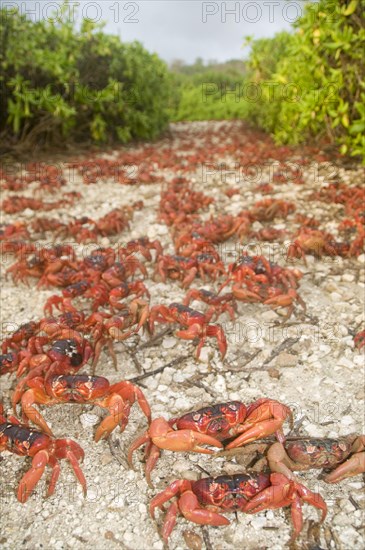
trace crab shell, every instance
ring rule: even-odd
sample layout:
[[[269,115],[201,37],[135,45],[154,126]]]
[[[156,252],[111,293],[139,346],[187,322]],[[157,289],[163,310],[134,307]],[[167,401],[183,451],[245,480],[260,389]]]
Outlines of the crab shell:
[[[261,491],[271,485],[269,474],[259,473],[244,473],[246,474],[227,475],[223,475],[216,477],[209,477],[201,479],[192,483],[192,491],[197,497],[200,504],[219,507],[222,511],[227,511],[244,510],[248,500],[249,500]]]
[[[290,459],[296,463],[309,468],[316,468],[320,469],[325,468],[331,469],[340,464],[351,454],[354,437],[336,439],[327,439],[313,438],[295,441],[287,441],[285,444],[285,449]]]

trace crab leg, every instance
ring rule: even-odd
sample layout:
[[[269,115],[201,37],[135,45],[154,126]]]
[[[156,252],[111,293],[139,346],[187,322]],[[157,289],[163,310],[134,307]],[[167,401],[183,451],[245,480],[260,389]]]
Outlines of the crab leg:
[[[84,475],[80,467],[79,463],[80,459],[82,461],[84,457],[84,452],[82,448],[75,442],[67,438],[65,439],[56,440],[55,445],[56,445],[55,454],[55,459],[68,459],[77,479],[80,483],[83,489],[83,493],[85,497],[87,491],[86,482]],[[51,481],[48,494],[53,494],[49,492],[52,490],[52,477]]]
[[[159,448],[155,445],[152,443],[146,455],[147,457],[145,469],[145,474],[147,482],[150,487],[154,487],[151,481],[151,473],[155,466],[160,456],[161,452]]]
[[[161,535],[164,541],[167,543],[168,539],[174,528],[176,523],[177,514],[179,513],[178,503],[175,500],[169,507],[165,517],[161,532]]]
[[[19,484],[17,495],[18,500],[22,503],[25,503],[30,495],[42,476],[47,465],[49,461],[49,455],[47,451],[41,449],[34,457],[32,461],[32,465],[30,469],[25,474],[22,478]]]
[[[124,401],[122,397],[114,394],[101,401],[94,403],[108,409],[110,414],[101,422],[96,431],[94,438],[96,442],[103,438],[107,438],[112,431],[119,425],[121,426],[121,431],[123,431],[127,423],[130,410],[130,404]]]
[[[127,400],[133,403],[137,400],[140,407],[143,412],[147,418],[150,423],[151,419],[151,412],[150,407],[143,393],[138,386],[133,385],[131,382],[126,381],[122,381],[111,386],[109,390],[110,393],[116,393],[121,396],[125,400]]]
[[[151,516],[155,519],[155,508],[157,507],[163,510],[163,504],[178,494],[191,489],[191,482],[187,480],[177,480],[172,483],[163,491],[158,494],[151,500],[149,508]]]
[[[52,398],[46,395],[42,389],[38,388],[32,388],[24,393],[22,397],[21,402],[22,409],[24,416],[42,429],[46,433],[51,436],[53,436],[53,432],[49,427],[42,414],[38,411],[37,411],[33,405],[34,403],[45,404],[52,402]],[[31,382],[35,382],[35,380]]]

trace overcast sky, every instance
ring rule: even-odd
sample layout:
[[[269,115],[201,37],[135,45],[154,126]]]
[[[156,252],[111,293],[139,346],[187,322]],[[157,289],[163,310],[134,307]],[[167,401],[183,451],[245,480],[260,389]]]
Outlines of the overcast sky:
[[[243,58],[248,53],[241,48],[245,36],[251,35],[256,38],[273,36],[277,31],[289,29],[292,23],[301,13],[307,0],[275,0],[213,1],[191,0],[89,0],[71,0],[69,9],[77,11],[83,16],[93,20],[106,20],[106,31],[120,35],[123,41],[139,40],[148,50],[156,52],[165,60],[169,62],[175,59],[181,59],[187,62],[192,62],[199,56],[205,61],[214,59],[220,61]],[[12,1],[0,0],[1,5],[19,5],[22,12],[26,12],[34,19],[51,17],[58,2],[45,0],[33,1]]]

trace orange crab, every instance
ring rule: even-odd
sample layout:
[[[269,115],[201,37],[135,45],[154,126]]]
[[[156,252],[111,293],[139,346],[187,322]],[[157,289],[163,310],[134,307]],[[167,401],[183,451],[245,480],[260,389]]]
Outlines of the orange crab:
[[[146,443],[146,478],[151,485],[150,475],[155,466],[160,454],[161,449],[176,451],[187,451],[208,454],[213,454],[213,451],[201,446],[208,445],[219,448],[223,447],[222,441],[229,440],[235,437],[225,448],[229,449],[236,448],[271,434],[275,433],[279,441],[284,441],[282,426],[287,418],[292,422],[292,415],[290,409],[277,401],[263,398],[247,406],[239,401],[223,403],[203,408],[168,421],[162,418],[157,418],[152,421],[148,430],[134,441],[128,451],[128,461],[132,468],[133,452]]]
[[[37,425],[47,434],[53,435],[43,416],[35,409],[34,404],[40,404],[51,405],[61,403],[76,403],[87,404],[91,403],[108,409],[109,415],[104,419],[96,430],[95,437],[96,442],[106,437],[119,425],[122,433],[127,425],[131,406],[136,400],[150,423],[151,413],[149,405],[142,391],[130,382],[124,381],[111,385],[107,379],[99,376],[77,375],[55,375],[49,377],[45,380],[40,377],[29,380],[27,384],[30,388],[22,394],[21,403],[24,417]]]
[[[201,525],[224,526],[231,522],[219,512],[231,512],[241,511],[245,513],[257,513],[264,510],[273,509],[290,506],[294,531],[291,541],[295,539],[300,534],[303,524],[301,504],[305,502],[317,508],[322,511],[321,523],[325,520],[327,509],[326,504],[319,493],[313,493],[303,485],[277,473],[268,474],[262,473],[244,473],[233,475],[226,475],[204,478],[197,481],[177,480],[172,483],[163,491],[154,497],[150,504],[150,513],[154,519],[156,507],[164,510],[163,505],[172,498],[177,497],[170,505],[164,519],[162,530],[162,538],[166,543],[175,525],[177,516],[182,515],[188,520]]]
[[[3,407],[0,403],[0,451],[6,450],[21,456],[28,456],[32,458],[32,466],[24,475],[19,484],[17,497],[20,502],[25,503],[45,471],[46,466],[49,465],[52,469],[52,475],[49,483],[48,492],[48,496],[51,496],[54,492],[60,471],[59,460],[66,459],[70,462],[77,479],[83,488],[84,496],[86,493],[86,481],[82,471],[79,465],[79,461],[84,459],[84,451],[78,444],[70,439],[55,439],[49,435],[21,424],[15,417],[11,416],[8,419],[3,416]]]
[[[173,303],[168,306],[160,305],[152,307],[150,311],[149,324],[150,333],[154,333],[154,322],[167,323],[179,323],[185,329],[176,331],[176,336],[188,340],[192,340],[199,339],[199,342],[196,353],[197,358],[199,358],[201,349],[203,346],[207,337],[213,337],[217,338],[219,350],[223,359],[227,350],[227,344],[225,335],[222,327],[218,324],[208,324],[215,311],[214,308],[205,314],[178,303]]]
[[[336,439],[314,438],[297,438],[284,443],[276,442],[268,449],[267,458],[271,470],[282,473],[291,479],[296,479],[291,471],[305,471],[311,469],[322,469],[331,470],[324,476],[324,480],[328,483],[336,483],[345,479],[365,472],[365,435],[358,436],[354,435],[349,436]]]

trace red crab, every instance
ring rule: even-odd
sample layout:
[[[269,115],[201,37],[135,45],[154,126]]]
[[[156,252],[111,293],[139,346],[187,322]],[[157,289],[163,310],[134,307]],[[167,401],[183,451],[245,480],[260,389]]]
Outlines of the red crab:
[[[4,340],[1,348],[3,353],[8,353],[9,349],[18,350],[27,345],[30,338],[35,335],[38,331],[40,326],[39,322],[31,321],[21,325],[18,329],[14,331],[12,335]]]
[[[90,333],[94,341],[95,351],[92,367],[95,368],[101,353],[103,346],[107,346],[115,367],[117,366],[117,362],[113,347],[113,340],[124,341],[133,334],[137,334],[141,328],[147,325],[149,314],[149,308],[148,303],[140,299],[136,299],[122,309],[118,309],[118,316],[112,316],[106,313],[96,312],[86,319],[85,326]]]
[[[286,289],[298,287],[298,281],[302,276],[300,270],[283,268],[276,264],[271,262],[263,256],[256,256],[242,255],[237,262],[229,265],[228,270],[229,276],[225,282],[220,288],[219,293],[229,282],[233,281],[240,284],[247,281],[266,284],[282,284]]]
[[[173,303],[168,306],[160,305],[152,307],[150,311],[149,322],[150,333],[154,333],[154,326],[155,322],[164,323],[179,323],[184,329],[177,330],[175,333],[177,337],[188,340],[193,340],[198,339],[199,343],[197,348],[196,355],[199,359],[201,349],[203,346],[207,337],[217,337],[218,347],[223,359],[227,350],[227,344],[225,335],[222,327],[218,324],[208,324],[212,315],[214,314],[214,309],[205,314],[178,303]]]
[[[290,506],[294,532],[291,540],[295,539],[301,533],[303,522],[301,504],[305,502],[314,506],[322,511],[321,523],[326,518],[327,506],[320,494],[312,492],[303,485],[295,481],[287,479],[284,475],[276,473],[271,474],[259,473],[244,473],[233,475],[224,475],[216,477],[208,477],[197,481],[177,480],[172,483],[163,491],[154,497],[150,504],[150,513],[153,518],[157,507],[164,510],[163,505],[174,497],[178,497],[169,507],[165,517],[162,529],[162,538],[166,543],[175,525],[177,515],[182,515],[188,520],[201,525],[207,525],[220,526],[227,525],[231,522],[219,512],[226,512],[241,511],[245,513],[257,513],[264,510]]]
[[[26,226],[24,222],[15,222],[12,224],[0,224],[0,241],[14,240],[23,239],[29,239],[30,235]]]
[[[292,414],[289,408],[279,402],[263,398],[247,406],[238,401],[229,402],[203,408],[168,421],[162,418],[158,418],[152,421],[148,430],[133,442],[128,452],[128,461],[132,468],[132,453],[141,446],[147,443],[146,452],[147,459],[146,466],[146,477],[150,485],[150,475],[160,455],[160,448],[175,451],[187,451],[208,454],[213,454],[212,450],[199,446],[208,445],[223,448],[222,442],[240,434],[225,447],[229,449],[238,447],[274,433],[280,441],[284,441],[282,426],[287,418],[292,422]]]
[[[155,275],[159,275],[164,283],[168,278],[181,281],[183,288],[188,288],[198,273],[197,261],[193,258],[188,258],[181,256],[161,255],[156,266]]]
[[[187,293],[183,301],[183,305],[189,306],[192,301],[196,300],[205,303],[213,308],[217,319],[221,313],[227,312],[233,322],[235,315],[235,311],[237,307],[233,293],[227,293],[219,296],[219,295],[204,289],[190,289]]]
[[[52,341],[68,334],[72,337],[73,331],[80,332],[78,331],[85,332],[85,314],[81,311],[74,310],[76,311],[68,311],[58,316],[57,318],[53,317],[46,317],[39,322],[39,333],[44,332]],[[67,333],[67,329],[71,329],[69,333]]]
[[[90,283],[84,280],[80,280],[77,282],[67,286],[61,290],[62,296],[54,295],[47,299],[44,307],[44,311],[46,315],[52,315],[53,307],[59,310],[69,312],[74,312],[78,310],[72,305],[72,299],[84,295],[90,287]]]
[[[94,434],[97,442],[102,438],[106,437],[119,425],[123,433],[128,421],[131,406],[136,400],[150,423],[151,413],[149,405],[142,391],[138,387],[127,381],[122,381],[111,385],[107,379],[99,376],[77,375],[55,375],[49,377],[45,380],[40,377],[34,378],[27,383],[30,389],[23,394],[21,401],[22,409],[24,417],[29,419],[49,435],[53,435],[43,416],[35,409],[34,404],[40,404],[51,405],[61,403],[70,403],[93,404],[108,409],[109,414],[101,423]]]
[[[117,286],[126,281],[130,276],[134,276],[137,270],[141,270],[140,271],[144,277],[147,277],[148,275],[146,268],[138,259],[130,255],[129,257],[119,262],[115,262],[106,270],[102,273],[101,277],[102,281],[106,283],[110,288]]]
[[[359,349],[362,349],[365,345],[365,330],[364,330],[362,331],[361,331],[357,334],[356,334],[354,338],[354,342],[355,346]]]
[[[338,251],[333,236],[316,229],[312,229],[304,226],[300,230],[295,239],[290,245],[288,249],[287,256],[288,259],[293,258],[302,258],[305,264],[306,264],[305,254],[314,254],[315,256],[320,258],[324,253],[334,257]]]
[[[137,280],[129,283],[127,282],[123,282],[111,289],[110,289],[108,285],[102,281],[100,284],[95,284],[88,288],[84,294],[84,298],[92,298],[93,300],[91,307],[92,311],[97,311],[102,306],[109,304],[112,311],[115,309],[125,309],[127,305],[119,300],[128,297],[133,294],[138,298],[144,295],[150,296],[148,289],[146,287],[142,281]],[[64,300],[58,297],[52,297],[53,303],[58,304],[63,308],[70,309],[70,306],[73,307],[68,300]]]
[[[46,372],[46,378],[51,375],[57,373],[71,373],[80,369],[92,356],[94,352],[89,342],[82,337],[79,333],[70,329],[67,329],[60,334],[58,339],[54,341],[50,341],[49,337],[38,337],[29,342],[26,350],[19,352],[19,365],[17,371],[17,376],[20,377],[27,368],[30,372],[18,383],[13,394],[12,401],[14,408],[19,401],[23,392],[24,386],[33,378],[41,375]],[[49,344],[50,348],[46,352],[43,348],[45,344]]]
[[[84,452],[80,446],[75,442],[69,439],[55,439],[46,434],[23,425],[14,417],[10,416],[8,419],[3,416],[3,408],[0,404],[0,451],[6,450],[21,456],[28,456],[32,458],[32,466],[24,475],[21,480],[18,488],[17,497],[20,502],[25,503],[45,471],[47,464],[52,468],[52,473],[48,489],[48,496],[51,496],[54,492],[60,471],[59,460],[66,459],[70,462],[76,477],[83,489],[84,495],[86,494],[86,481],[78,462],[84,458]]]
[[[125,258],[135,254],[138,252],[148,261],[152,261],[152,256],[150,251],[155,249],[156,253],[156,261],[163,251],[162,246],[159,240],[150,241],[147,237],[142,237],[137,239],[130,241],[124,246],[119,249],[119,256]]]
[[[16,353],[8,353],[0,355],[0,375],[8,374],[9,373],[14,372],[17,368],[19,364],[18,354]]]
[[[271,470],[282,473],[291,479],[295,479],[291,471],[305,471],[311,469],[319,469],[332,470],[324,476],[324,480],[328,483],[336,483],[345,479],[365,472],[365,435],[358,436],[353,435],[336,439],[312,438],[298,438],[294,440],[287,441],[283,444],[278,442],[274,443],[269,449],[267,455],[267,459]]]
[[[121,232],[125,229],[129,227],[129,221],[133,216],[133,207],[138,208],[139,203],[134,203],[132,207],[118,208],[114,209],[101,218],[96,221],[96,228],[99,234],[103,236],[110,236],[115,235]]]
[[[250,210],[250,215],[253,220],[266,221],[272,221],[276,217],[286,218],[290,213],[294,212],[296,208],[294,203],[287,202],[283,200],[270,198],[266,198],[254,204],[254,205]]]
[[[204,282],[206,279],[206,275],[208,275],[210,279],[214,280],[218,277],[225,274],[225,267],[223,263],[220,259],[219,255],[216,251],[213,253],[195,253],[192,255],[195,259],[199,275]]]
[[[283,230],[276,229],[272,227],[267,227],[265,228],[258,230],[260,231],[251,232],[249,236],[250,238],[255,239],[262,241],[266,241],[271,242],[277,241],[281,239],[285,233],[285,231]]]
[[[216,250],[214,246],[211,241],[203,237],[198,233],[194,231],[188,231],[182,233],[176,237],[174,241],[176,252],[180,255],[186,257],[190,257],[193,253],[197,252],[199,253],[216,254]]]

